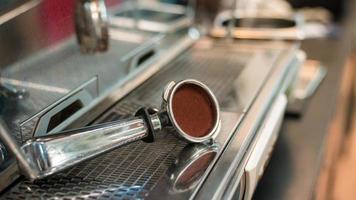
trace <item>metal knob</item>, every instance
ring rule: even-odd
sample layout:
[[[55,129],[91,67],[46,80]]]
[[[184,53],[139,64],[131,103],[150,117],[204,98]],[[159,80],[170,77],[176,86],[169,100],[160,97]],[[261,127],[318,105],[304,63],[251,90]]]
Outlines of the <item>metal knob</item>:
[[[103,52],[107,50],[109,45],[108,20],[107,10],[105,4],[104,0],[77,0],[75,15],[75,26],[77,38],[81,51],[85,53]]]
[[[2,97],[13,100],[20,100],[25,98],[29,96],[29,92],[24,89],[23,88],[19,89],[10,85],[0,83],[0,98]]]

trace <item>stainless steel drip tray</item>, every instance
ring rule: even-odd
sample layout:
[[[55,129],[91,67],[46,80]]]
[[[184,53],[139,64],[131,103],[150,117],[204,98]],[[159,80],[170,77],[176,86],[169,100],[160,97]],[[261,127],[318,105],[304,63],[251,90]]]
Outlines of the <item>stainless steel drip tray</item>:
[[[131,114],[140,107],[146,105],[156,107],[160,106],[160,99],[162,87],[171,80],[180,80],[188,78],[197,79],[207,84],[216,95],[223,111],[221,131],[217,138],[217,152],[214,159],[208,163],[209,165],[197,180],[182,188],[175,189],[173,184],[164,184],[170,181],[169,176],[176,159],[184,153],[183,148],[188,144],[165,132],[161,133],[154,143],[137,142],[115,150],[91,160],[80,164],[66,171],[49,178],[33,183],[21,180],[6,191],[0,198],[7,199],[41,198],[76,199],[88,198],[97,199],[119,199],[152,198],[156,197],[165,198],[181,198],[193,196],[201,186],[214,163],[220,163],[217,159],[232,137],[241,134],[234,131],[258,94],[276,64],[284,57],[284,52],[291,46],[285,43],[268,43],[264,46],[260,43],[228,44],[208,39],[203,39],[198,42],[193,47],[177,57],[161,70],[114,105],[98,119],[95,123],[120,119]]]

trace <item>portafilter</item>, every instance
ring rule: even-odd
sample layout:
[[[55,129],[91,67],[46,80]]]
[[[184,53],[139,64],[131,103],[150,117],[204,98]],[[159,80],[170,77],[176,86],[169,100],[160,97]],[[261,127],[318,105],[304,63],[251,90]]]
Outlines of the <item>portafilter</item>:
[[[135,141],[142,140],[145,142],[154,142],[155,137],[164,127],[172,127],[177,131],[173,131],[179,138],[192,143],[204,143],[212,140],[218,132],[220,124],[220,112],[217,100],[209,88],[204,84],[196,80],[191,79],[188,79],[177,82],[172,82],[167,85],[163,92],[163,100],[162,107],[160,111],[150,108],[142,108],[137,111],[133,118],[95,125],[35,138],[28,140],[20,148],[17,144],[10,136],[9,131],[3,123],[1,123],[0,130],[1,139],[5,142],[17,159],[22,173],[24,175],[31,180],[43,178],[108,151],[122,146]]]

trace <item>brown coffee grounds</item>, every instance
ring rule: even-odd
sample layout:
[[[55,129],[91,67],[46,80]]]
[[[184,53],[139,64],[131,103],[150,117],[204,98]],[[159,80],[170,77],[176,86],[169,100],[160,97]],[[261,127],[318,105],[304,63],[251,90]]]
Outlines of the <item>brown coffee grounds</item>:
[[[209,134],[215,125],[216,115],[213,102],[208,93],[204,89],[199,86],[192,84],[186,84],[179,87],[176,91],[173,97],[172,104],[172,111],[174,116],[177,123],[184,132],[193,137],[203,137]]]

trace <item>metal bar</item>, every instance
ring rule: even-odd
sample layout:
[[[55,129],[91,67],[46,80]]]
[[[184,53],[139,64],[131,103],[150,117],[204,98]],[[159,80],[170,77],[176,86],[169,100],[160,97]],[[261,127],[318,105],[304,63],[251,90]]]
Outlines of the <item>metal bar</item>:
[[[132,120],[120,121],[91,126],[47,136],[33,139],[26,142],[22,147],[23,152],[30,163],[36,167],[31,170],[33,171],[37,171],[37,176],[35,179],[41,178],[47,176],[83,161],[113,149],[144,138],[147,136],[147,127],[143,119],[139,118],[133,118]],[[29,178],[34,179],[34,177],[30,177]]]

